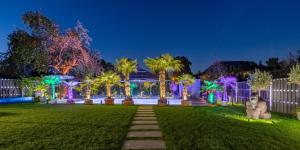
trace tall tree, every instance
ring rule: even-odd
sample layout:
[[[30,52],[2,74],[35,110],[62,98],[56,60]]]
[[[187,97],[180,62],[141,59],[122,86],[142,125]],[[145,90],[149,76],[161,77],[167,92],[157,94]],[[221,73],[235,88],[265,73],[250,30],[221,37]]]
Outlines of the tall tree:
[[[113,64],[109,62],[107,62],[103,59],[101,59],[101,66],[102,66],[104,71],[114,71],[115,69],[115,68],[114,64]]]
[[[44,50],[43,51],[40,47],[41,41],[37,38],[32,36],[28,33],[22,30],[17,30],[8,36],[9,43],[8,44],[8,50],[3,56],[1,64],[1,73],[3,76],[10,77],[14,77],[27,76],[37,74],[39,74],[47,71],[47,55]],[[15,69],[10,69],[13,68]]]
[[[58,72],[64,75],[68,74],[73,68],[81,64],[85,65],[89,63],[90,59],[90,56],[88,52],[82,45],[81,40],[78,35],[76,31],[72,30],[67,30],[66,33],[62,34],[57,34],[50,36],[47,43],[48,43],[48,47],[50,54],[51,66]]]
[[[166,99],[166,83],[165,85],[166,79],[166,73],[169,72],[179,71],[182,69],[183,65],[182,65],[180,60],[177,60],[169,54],[164,54],[159,57],[153,58],[148,58],[144,60],[144,61],[147,66],[152,72],[157,73],[159,74],[160,88],[160,97],[159,104],[166,104],[167,100]]]
[[[58,32],[58,28],[55,24],[54,22],[44,15],[39,11],[26,11],[22,17],[23,22],[31,29],[32,33],[32,35],[39,38],[40,39],[47,39],[50,34],[54,34]]]
[[[127,101],[131,101],[128,103],[133,104],[133,101],[131,97],[130,86],[130,73],[135,72],[137,72],[137,62],[136,60],[132,60],[127,58],[124,58],[117,60],[115,66],[116,66],[116,70],[122,74],[124,76],[125,80],[124,79],[125,87],[125,100]]]
[[[175,59],[180,61],[182,65],[182,69],[180,71],[176,72],[174,73],[179,76],[179,75],[186,74],[192,74],[191,68],[190,68],[192,64],[191,62],[187,57],[183,56],[179,56],[175,57]]]

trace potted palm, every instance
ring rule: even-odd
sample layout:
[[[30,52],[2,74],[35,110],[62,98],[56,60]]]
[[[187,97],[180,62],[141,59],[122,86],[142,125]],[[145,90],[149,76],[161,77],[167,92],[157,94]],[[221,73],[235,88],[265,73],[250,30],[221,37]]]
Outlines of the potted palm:
[[[288,80],[290,84],[297,84],[299,87],[300,83],[300,65],[298,64],[296,65],[291,68],[289,75],[288,73]],[[297,113],[298,120],[300,120],[300,108],[299,105],[296,109],[296,113]]]
[[[55,87],[61,83],[61,78],[60,80],[59,76],[55,75],[47,75],[49,76],[44,76],[42,79],[45,84],[51,86],[51,93],[52,91],[51,98],[51,103],[54,104],[58,101],[56,101],[56,96]]]
[[[195,77],[189,74],[184,74],[178,77],[178,78],[181,83],[182,83],[183,87],[182,99],[181,104],[184,106],[189,106],[188,95],[187,86],[188,86],[194,83],[195,81]]]
[[[133,105],[134,103],[134,102],[131,96],[130,81],[130,73],[135,72],[137,72],[137,62],[135,60],[131,60],[127,58],[123,58],[121,59],[116,61],[116,65],[115,66],[117,71],[123,75],[124,77],[125,92],[125,96],[124,105]]]
[[[42,103],[46,103],[48,102],[47,98],[48,100],[48,96],[47,92],[48,88],[46,84],[43,82],[41,78],[36,78],[36,84],[34,88],[35,94],[35,99],[40,102]]]
[[[107,97],[105,99],[105,104],[108,105],[112,105],[114,104],[114,100],[111,96],[111,88],[113,85],[117,85],[120,84],[120,76],[115,73],[111,71],[110,71],[103,73],[101,76],[97,77],[97,82],[105,86],[106,88],[106,95]]]
[[[236,88],[237,84],[237,80],[236,77],[230,76],[224,77],[226,76],[222,76],[219,78],[219,82],[222,86],[223,84],[223,95],[222,106],[226,106],[228,102],[228,97],[227,88]]]
[[[216,98],[215,93],[218,92],[223,91],[223,86],[222,88],[219,84],[218,85],[216,81],[212,82],[205,80],[204,79],[204,84],[206,85],[202,86],[202,89],[201,89],[203,92],[207,94],[207,99],[210,107],[211,106],[215,106],[216,104]]]
[[[158,105],[162,106],[167,104],[166,93],[166,73],[169,72],[179,71],[181,70],[183,66],[180,60],[175,59],[169,54],[164,54],[159,57],[153,58],[148,58],[144,60],[144,61],[146,65],[153,73],[157,73],[159,75],[160,91],[160,97],[158,101]]]
[[[96,86],[97,86],[97,84],[95,80],[94,78],[93,80],[93,78],[89,76],[85,76],[84,80],[81,82],[78,88],[75,88],[79,91],[84,91],[84,104],[90,105],[94,103],[93,102],[91,98],[92,88]]]

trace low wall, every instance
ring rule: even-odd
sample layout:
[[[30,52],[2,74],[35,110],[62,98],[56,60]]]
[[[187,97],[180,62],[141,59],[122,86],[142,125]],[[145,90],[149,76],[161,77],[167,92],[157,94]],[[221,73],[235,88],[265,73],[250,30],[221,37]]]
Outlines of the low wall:
[[[12,98],[0,98],[0,104],[5,104],[20,103],[32,103],[33,101],[33,97],[16,97]]]

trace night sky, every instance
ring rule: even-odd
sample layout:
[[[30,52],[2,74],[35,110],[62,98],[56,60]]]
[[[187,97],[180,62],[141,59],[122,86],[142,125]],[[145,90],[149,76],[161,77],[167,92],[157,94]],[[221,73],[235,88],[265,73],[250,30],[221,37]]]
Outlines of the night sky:
[[[137,58],[140,62],[147,57],[154,57],[164,53],[170,53],[175,56],[179,55],[183,55],[189,58],[193,63],[192,67],[193,71],[203,70],[216,60],[252,60],[258,62],[262,59],[263,63],[268,57],[278,57],[282,58],[286,57],[289,51],[300,49],[300,1],[277,0],[251,0],[247,1],[241,0],[221,0],[193,1],[185,0],[179,1],[145,0],[127,1],[123,0],[117,1],[109,0],[105,1],[95,0],[68,0],[35,0],[30,1],[22,0],[4,0],[0,2],[0,50],[4,52],[7,48],[7,35],[17,28],[25,28],[21,20],[21,16],[25,11],[34,10],[40,10],[47,16],[52,19],[63,29],[74,26],[78,19],[90,30],[90,36],[93,38],[92,47],[99,50],[105,60],[112,61],[121,57]]]

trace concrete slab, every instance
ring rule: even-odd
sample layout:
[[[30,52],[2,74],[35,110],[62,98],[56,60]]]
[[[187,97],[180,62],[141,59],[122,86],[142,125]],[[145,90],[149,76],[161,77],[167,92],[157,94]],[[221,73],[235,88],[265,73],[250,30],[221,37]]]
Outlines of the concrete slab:
[[[162,135],[160,131],[129,131],[127,134],[127,138],[147,138],[162,137]]]
[[[160,129],[158,125],[134,125],[130,127],[130,130],[159,130]]]
[[[151,115],[151,117],[147,117],[143,116],[144,117],[136,117],[138,116],[134,117],[134,120],[156,120],[156,117],[152,117]]]
[[[136,114],[154,114],[154,112],[138,112],[137,110]]]
[[[154,114],[136,114],[135,117],[154,117],[156,115]]]
[[[155,112],[152,110],[137,110],[137,112]]]
[[[151,124],[155,124],[159,123],[155,120],[149,121],[138,121],[134,120],[133,122],[132,120],[132,124],[145,124],[143,125]]]
[[[122,150],[123,149],[166,149],[166,146],[164,141],[162,140],[126,140],[124,143]]]

